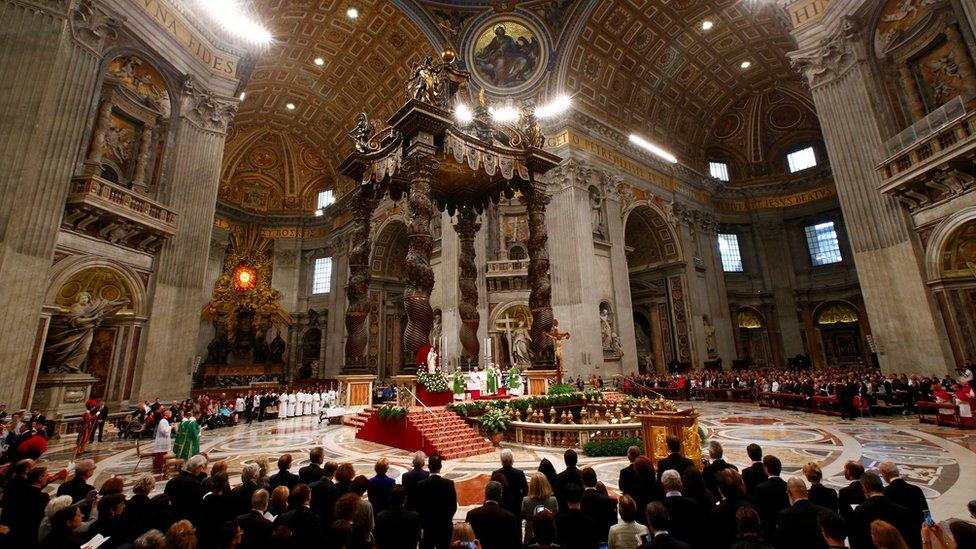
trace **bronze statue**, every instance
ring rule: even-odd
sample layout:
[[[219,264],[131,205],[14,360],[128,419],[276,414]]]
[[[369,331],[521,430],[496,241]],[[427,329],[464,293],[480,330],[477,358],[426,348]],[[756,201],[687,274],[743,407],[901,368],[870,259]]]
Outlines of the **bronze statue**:
[[[427,55],[422,62],[414,66],[412,74],[408,81],[408,87],[411,98],[433,105],[437,104],[438,89],[437,75],[441,69],[433,64],[432,57]]]
[[[369,122],[366,114],[361,111],[356,118],[355,127],[346,134],[353,138],[356,152],[361,153],[365,153],[369,151],[369,141],[375,130],[374,126]]]

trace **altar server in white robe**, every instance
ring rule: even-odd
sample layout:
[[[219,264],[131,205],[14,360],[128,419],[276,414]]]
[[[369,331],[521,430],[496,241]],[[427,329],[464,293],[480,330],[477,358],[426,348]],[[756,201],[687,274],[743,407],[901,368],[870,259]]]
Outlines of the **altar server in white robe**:
[[[305,395],[303,391],[298,391],[295,395],[297,401],[296,406],[296,411],[295,416],[304,416],[304,401]]]
[[[296,392],[290,393],[288,399],[290,412],[293,417],[299,413],[298,406],[298,400]]]
[[[316,389],[312,394],[312,415],[317,416],[320,412],[322,396],[320,392]]]
[[[280,394],[279,399],[278,407],[279,411],[278,418],[281,419],[285,419],[289,417],[288,393],[285,391]]]
[[[311,406],[310,395],[307,391],[302,391],[302,416],[309,415]]]

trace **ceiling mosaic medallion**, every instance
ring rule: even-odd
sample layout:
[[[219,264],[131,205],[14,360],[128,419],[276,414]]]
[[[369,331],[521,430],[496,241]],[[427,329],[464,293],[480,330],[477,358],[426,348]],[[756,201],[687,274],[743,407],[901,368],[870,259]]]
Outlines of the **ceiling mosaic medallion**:
[[[477,83],[488,91],[497,94],[516,94],[530,89],[542,79],[550,60],[551,42],[540,26],[533,21],[516,13],[496,15],[475,25],[464,41],[465,63]]]

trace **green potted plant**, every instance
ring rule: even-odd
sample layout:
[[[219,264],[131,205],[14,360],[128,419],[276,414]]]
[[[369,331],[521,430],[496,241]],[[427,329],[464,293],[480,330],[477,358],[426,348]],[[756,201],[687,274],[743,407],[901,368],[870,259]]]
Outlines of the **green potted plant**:
[[[404,407],[387,404],[385,404],[378,409],[378,416],[381,421],[389,421],[404,418],[406,414],[406,410]]]
[[[503,438],[505,432],[508,428],[509,424],[509,418],[502,410],[496,409],[489,409],[479,418],[483,430],[489,437],[492,443],[497,446]]]

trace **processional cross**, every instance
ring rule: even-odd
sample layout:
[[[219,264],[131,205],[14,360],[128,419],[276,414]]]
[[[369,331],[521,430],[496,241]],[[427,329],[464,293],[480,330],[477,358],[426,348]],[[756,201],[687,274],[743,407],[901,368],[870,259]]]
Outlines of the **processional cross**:
[[[559,332],[558,327],[558,321],[554,318],[552,327],[552,331],[543,333],[546,337],[553,340],[554,346],[556,365],[556,380],[557,384],[563,384],[563,369],[562,340],[566,340],[570,339],[571,335],[569,332]]]

